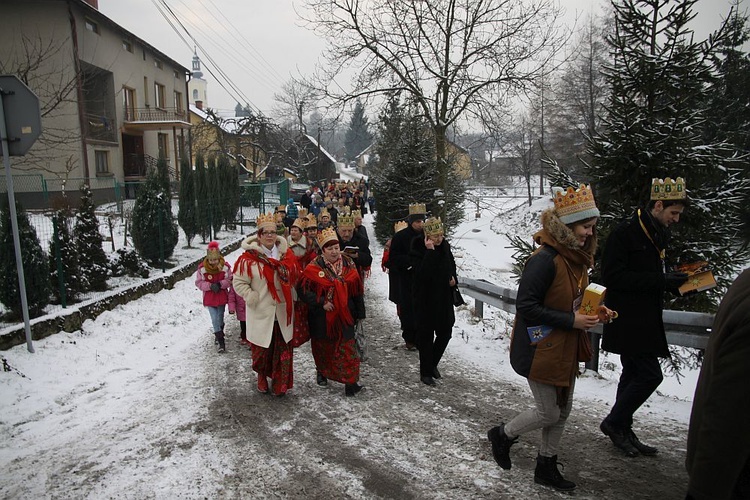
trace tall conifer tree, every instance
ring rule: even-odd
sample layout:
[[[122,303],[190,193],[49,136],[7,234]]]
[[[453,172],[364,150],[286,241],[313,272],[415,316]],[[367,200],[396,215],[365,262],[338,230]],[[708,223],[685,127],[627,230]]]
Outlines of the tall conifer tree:
[[[103,248],[103,237],[99,230],[99,222],[96,216],[91,190],[88,185],[84,184],[81,187],[81,203],[76,215],[76,222],[73,232],[81,277],[82,291],[103,291],[107,289],[108,266],[108,259]]]
[[[36,232],[30,222],[28,215],[20,203],[16,202],[16,208],[23,269],[29,314],[33,317],[42,314],[44,307],[49,304],[50,296],[49,266],[47,256],[42,248]],[[0,302],[8,308],[16,319],[20,319],[22,315],[22,310],[13,236],[9,204],[5,200],[0,211],[0,252],[4,256],[0,261],[0,292]]]
[[[188,248],[190,247],[192,240],[196,235],[198,231],[195,183],[194,172],[187,158],[183,157],[181,161],[180,170],[180,187],[178,203],[178,223],[185,234]]]

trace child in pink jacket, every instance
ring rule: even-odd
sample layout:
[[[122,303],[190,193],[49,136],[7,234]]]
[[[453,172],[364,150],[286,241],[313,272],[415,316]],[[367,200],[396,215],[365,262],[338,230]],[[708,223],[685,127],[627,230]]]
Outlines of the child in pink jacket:
[[[249,346],[250,344],[246,336],[246,304],[244,299],[240,295],[236,293],[232,285],[230,285],[229,292],[228,301],[229,315],[235,314],[240,324],[241,333],[240,335],[241,339],[240,343]]]
[[[206,257],[199,266],[196,275],[195,284],[203,293],[203,305],[208,308],[216,341],[219,347],[218,352],[225,352],[224,327],[224,311],[229,299],[229,290],[231,285],[232,275],[231,266],[224,259],[220,252],[218,242],[212,241],[208,246]]]

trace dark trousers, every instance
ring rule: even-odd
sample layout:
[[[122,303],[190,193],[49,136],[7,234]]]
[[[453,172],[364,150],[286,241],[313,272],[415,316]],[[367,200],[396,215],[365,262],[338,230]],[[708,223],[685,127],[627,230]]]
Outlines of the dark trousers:
[[[618,386],[615,403],[606,419],[611,425],[620,428],[631,428],[633,421],[633,415],[659,386],[663,379],[661,368],[658,357],[647,355],[621,355],[622,372]]]
[[[434,369],[437,367],[444,353],[451,338],[452,327],[432,330],[424,328],[418,328],[416,343],[419,350],[420,366],[420,377],[428,376],[432,377]]]

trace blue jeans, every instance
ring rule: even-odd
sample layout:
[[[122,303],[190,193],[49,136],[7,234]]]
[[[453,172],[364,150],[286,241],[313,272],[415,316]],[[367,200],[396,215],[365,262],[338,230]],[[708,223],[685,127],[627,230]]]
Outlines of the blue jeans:
[[[224,327],[224,320],[225,304],[220,306],[206,306],[209,312],[214,333],[223,331]]]

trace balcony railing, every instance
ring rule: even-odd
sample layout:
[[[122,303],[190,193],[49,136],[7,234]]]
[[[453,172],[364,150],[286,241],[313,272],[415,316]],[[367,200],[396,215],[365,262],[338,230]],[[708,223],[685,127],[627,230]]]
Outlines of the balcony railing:
[[[187,113],[183,110],[175,108],[125,108],[125,122],[156,122],[187,121]]]

